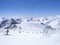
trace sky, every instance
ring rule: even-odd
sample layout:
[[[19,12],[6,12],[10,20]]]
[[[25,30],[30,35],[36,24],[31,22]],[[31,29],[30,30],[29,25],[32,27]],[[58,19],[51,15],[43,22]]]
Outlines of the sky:
[[[31,16],[35,17],[44,16],[51,16],[60,15],[60,0],[0,0],[0,16]]]

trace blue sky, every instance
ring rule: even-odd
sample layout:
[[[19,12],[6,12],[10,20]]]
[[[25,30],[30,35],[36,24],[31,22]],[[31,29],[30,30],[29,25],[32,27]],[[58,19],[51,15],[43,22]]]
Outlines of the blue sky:
[[[60,15],[60,0],[0,0],[0,16],[38,16],[36,17],[41,16],[45,16],[56,15]]]

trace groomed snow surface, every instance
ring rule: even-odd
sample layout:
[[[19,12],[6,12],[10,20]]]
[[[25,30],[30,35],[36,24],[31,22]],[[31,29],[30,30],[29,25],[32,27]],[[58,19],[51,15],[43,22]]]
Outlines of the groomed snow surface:
[[[25,23],[25,22],[22,22],[21,24],[17,24],[18,27],[20,27],[21,26],[22,29],[16,28],[16,29],[9,29],[9,34],[8,35],[6,35],[6,31],[0,31],[0,45],[60,45],[60,29],[57,27],[56,30],[52,30],[52,29],[50,30],[49,28],[48,30],[50,30],[48,34],[47,33],[43,33],[44,28],[45,29],[45,26],[42,26],[40,23],[28,23],[27,22]],[[54,29],[55,29],[56,25],[58,24],[55,22],[55,24],[53,24],[54,21],[52,21],[51,23],[49,23],[49,25],[51,24],[51,25],[54,25],[52,27],[54,27]],[[6,29],[1,29],[1,30],[6,30]],[[44,23],[45,25],[46,23]],[[56,25],[55,24],[56,24]],[[55,26],[55,27],[54,27]]]

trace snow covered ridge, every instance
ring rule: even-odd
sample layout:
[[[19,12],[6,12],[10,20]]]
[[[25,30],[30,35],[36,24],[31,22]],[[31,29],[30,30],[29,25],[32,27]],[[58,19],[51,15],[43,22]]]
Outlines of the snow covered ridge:
[[[19,33],[24,32],[22,31],[27,31],[27,33],[31,31],[33,32],[31,33],[37,32],[35,33],[41,32],[39,33],[47,34],[52,32],[53,33],[58,30],[60,29],[60,16],[54,16],[56,17],[50,16],[52,17],[29,17],[31,18],[27,17],[28,18],[24,17],[26,18],[19,17],[21,18],[13,18],[9,17],[11,18],[6,18],[4,17],[0,18],[0,32],[6,32],[7,36],[10,30],[14,31],[16,31],[14,30],[19,31]]]

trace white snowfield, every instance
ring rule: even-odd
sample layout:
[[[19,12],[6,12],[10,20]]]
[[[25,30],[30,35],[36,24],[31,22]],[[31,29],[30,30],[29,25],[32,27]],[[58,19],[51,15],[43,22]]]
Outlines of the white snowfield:
[[[39,17],[41,18],[36,17],[26,18],[27,17],[23,18],[13,18],[13,21],[12,21],[11,17],[9,18],[2,18],[0,21],[0,45],[60,45],[60,16],[54,16],[56,17],[51,16],[53,17]],[[7,31],[7,29],[4,28],[8,27],[10,28],[8,30],[9,30],[8,35],[6,35]],[[14,22],[18,22],[16,23],[12,23],[14,20]],[[10,26],[11,27],[9,27],[9,26]]]

